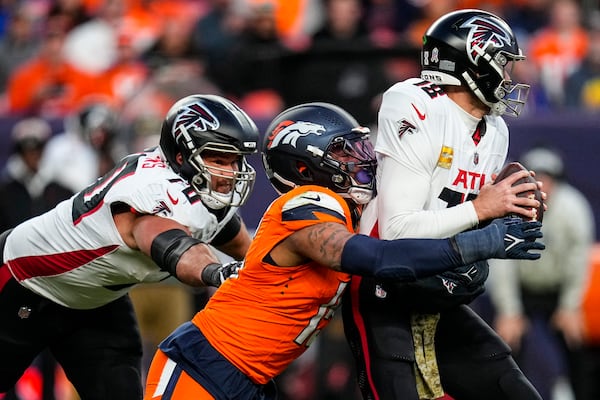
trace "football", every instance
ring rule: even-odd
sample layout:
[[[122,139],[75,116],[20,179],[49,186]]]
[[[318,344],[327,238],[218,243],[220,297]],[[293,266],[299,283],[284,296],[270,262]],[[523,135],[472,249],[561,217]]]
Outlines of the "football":
[[[494,184],[499,182],[505,179],[509,176],[519,171],[523,170],[527,170],[523,165],[518,162],[511,162],[506,165],[498,174],[495,181],[494,180]],[[523,192],[518,194],[519,197],[531,197],[537,199],[540,203],[540,207],[537,208],[536,217],[531,220],[536,220],[541,222],[543,220],[544,208],[541,191],[537,188],[536,190]],[[535,183],[536,179],[530,175],[530,176],[518,180],[512,185],[515,186],[527,182],[531,182]]]

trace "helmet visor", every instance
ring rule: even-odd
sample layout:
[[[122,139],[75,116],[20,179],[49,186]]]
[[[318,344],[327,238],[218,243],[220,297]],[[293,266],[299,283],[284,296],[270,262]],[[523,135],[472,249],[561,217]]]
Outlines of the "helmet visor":
[[[324,160],[327,164],[333,167],[338,172],[333,177],[334,184],[339,188],[343,190],[347,190],[348,196],[354,199],[357,203],[362,204],[368,202],[372,196],[375,189],[376,158],[372,143],[368,138],[368,128],[355,128],[350,133],[343,136],[339,136],[333,139],[327,149]]]

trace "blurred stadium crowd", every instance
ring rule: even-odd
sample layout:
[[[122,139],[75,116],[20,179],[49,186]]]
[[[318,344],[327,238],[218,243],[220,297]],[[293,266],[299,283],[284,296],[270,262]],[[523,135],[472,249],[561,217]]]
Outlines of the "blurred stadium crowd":
[[[479,8],[496,13],[506,19],[517,34],[527,58],[515,73],[515,81],[529,82],[533,88],[524,113],[534,117],[571,110],[593,115],[600,111],[600,2],[589,0],[150,0],[1,0],[0,5],[0,129],[0,141],[5,149],[0,152],[0,165],[4,166],[12,151],[29,147],[39,151],[43,170],[57,172],[49,178],[57,184],[29,213],[40,213],[68,194],[82,189],[88,182],[108,170],[121,155],[156,144],[164,114],[177,99],[195,93],[216,93],[232,99],[253,117],[260,128],[284,108],[305,101],[328,101],[342,106],[366,125],[374,126],[381,93],[394,82],[420,74],[419,51],[423,32],[438,17],[457,8]],[[341,325],[334,321],[315,347],[279,380],[283,399],[358,399]],[[22,392],[20,399],[70,399],[70,391],[62,387],[43,397],[26,397]],[[1,224],[1,231],[16,223],[21,214],[10,209]],[[193,308],[201,307],[207,293],[194,293],[191,297],[195,302],[181,318],[187,319]],[[44,148],[49,139],[63,132],[72,135]],[[180,320],[162,326],[160,332],[169,332]],[[256,212],[259,219],[266,204]],[[96,134],[101,126],[105,128],[103,135]]]
[[[378,94],[392,82],[413,74],[418,68],[418,50],[424,29],[440,15],[457,8],[482,8],[505,17],[517,34],[529,61],[516,73],[534,87],[534,95],[528,106],[530,112],[566,108],[600,108],[600,19],[597,2],[586,0],[512,0],[508,1],[446,0],[125,0],[4,0],[0,12],[0,90],[2,94],[0,114],[62,118],[93,98],[108,102],[121,111],[119,117],[142,130],[136,123],[161,118],[174,99],[196,92],[216,92],[235,99],[256,118],[268,118],[288,104],[310,99],[335,100],[366,122],[373,122]]]

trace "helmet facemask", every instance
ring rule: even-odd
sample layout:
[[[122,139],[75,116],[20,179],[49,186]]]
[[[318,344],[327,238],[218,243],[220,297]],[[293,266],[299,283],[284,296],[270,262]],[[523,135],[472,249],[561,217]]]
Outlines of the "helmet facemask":
[[[497,51],[492,58],[488,53],[484,53],[480,61],[479,73],[469,68],[462,73],[462,77],[473,92],[480,100],[490,108],[490,113],[494,115],[505,115],[518,116],[522,111],[525,105],[530,89],[529,85],[521,83],[513,83],[511,78],[516,62],[526,58],[521,55],[510,54],[504,51]]]
[[[194,151],[187,160],[187,162],[194,172],[190,180],[190,184],[201,197],[203,202],[207,207],[217,210],[226,207],[240,207],[246,202],[252,190],[254,183],[256,174],[254,169],[247,161],[244,153],[240,152],[236,147],[228,144],[214,143],[209,142],[204,146]],[[238,167],[237,171],[212,165],[207,165],[201,155],[206,152],[235,154],[240,156],[237,162]],[[231,190],[226,193],[219,192],[213,185],[213,178],[231,180]]]
[[[351,199],[358,204],[365,204],[369,202],[374,195],[375,189],[375,181],[376,163],[375,156],[372,144],[367,138],[368,132],[368,128],[355,128],[347,135],[335,137],[330,143],[325,152],[322,159],[323,163],[331,167],[335,171],[332,175],[332,182],[336,189],[335,191],[343,197]]]

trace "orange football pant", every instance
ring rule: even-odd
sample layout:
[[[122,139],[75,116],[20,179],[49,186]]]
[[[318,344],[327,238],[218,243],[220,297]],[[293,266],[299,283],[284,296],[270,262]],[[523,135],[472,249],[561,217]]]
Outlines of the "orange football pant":
[[[165,399],[176,400],[187,400],[191,399],[200,400],[214,400],[213,396],[183,370],[178,375],[174,374],[174,368],[176,364],[165,355],[161,350],[157,350],[148,372],[144,400],[162,400],[164,395]]]

